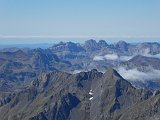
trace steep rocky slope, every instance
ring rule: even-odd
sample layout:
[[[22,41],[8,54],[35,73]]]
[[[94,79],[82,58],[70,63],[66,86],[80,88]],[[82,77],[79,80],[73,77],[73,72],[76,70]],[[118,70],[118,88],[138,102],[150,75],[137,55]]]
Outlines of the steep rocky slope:
[[[160,92],[156,91],[152,92],[147,90],[134,88],[129,82],[125,80],[113,69],[108,69],[104,74],[95,70],[87,72],[82,72],[78,74],[70,74],[62,72],[57,72],[57,71],[46,74],[42,74],[36,79],[32,82],[30,86],[20,91],[17,91],[13,93],[7,93],[1,92],[0,101],[0,114],[2,120],[65,120],[112,120],[110,119],[117,120],[139,120],[146,119],[150,120],[154,119],[159,118],[160,110]]]

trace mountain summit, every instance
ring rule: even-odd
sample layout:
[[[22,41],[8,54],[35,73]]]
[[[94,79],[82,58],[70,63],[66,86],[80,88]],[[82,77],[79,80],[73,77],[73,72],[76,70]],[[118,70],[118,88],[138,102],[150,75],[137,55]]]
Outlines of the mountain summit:
[[[46,74],[42,74],[36,79],[32,83],[32,84],[23,90],[14,92],[9,94],[3,94],[6,96],[1,98],[0,103],[0,109],[1,119],[4,120],[10,119],[15,120],[21,120],[19,119],[28,120],[70,120],[74,119],[79,120],[94,119],[98,120],[123,119],[131,120],[136,119],[140,120],[143,119],[151,119],[158,118],[160,113],[159,106],[160,96],[159,92],[154,93],[150,91],[139,89],[134,88],[129,82],[125,80],[113,69],[108,69],[104,74],[94,70],[87,72],[83,72],[76,74],[70,74],[63,72],[53,72]]]

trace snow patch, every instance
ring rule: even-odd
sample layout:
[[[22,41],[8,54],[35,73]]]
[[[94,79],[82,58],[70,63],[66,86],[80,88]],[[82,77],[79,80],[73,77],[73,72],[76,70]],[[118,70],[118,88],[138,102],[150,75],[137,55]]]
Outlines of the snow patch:
[[[91,89],[89,93],[91,95],[93,95],[93,93]]]
[[[94,97],[90,97],[89,100],[92,100],[93,98]]]
[[[92,97],[89,98],[90,101],[91,99],[92,101],[93,97],[92,94],[93,96],[93,91],[91,90],[90,89],[89,95],[91,95]]]

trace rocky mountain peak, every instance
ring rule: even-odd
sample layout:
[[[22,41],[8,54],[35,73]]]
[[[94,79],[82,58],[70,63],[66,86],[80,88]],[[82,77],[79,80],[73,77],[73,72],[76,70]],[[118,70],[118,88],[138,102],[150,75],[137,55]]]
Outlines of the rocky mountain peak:
[[[104,40],[99,40],[98,44],[101,48],[106,47],[108,46],[107,42]]]
[[[96,40],[91,39],[86,41],[85,40],[84,48],[89,51],[93,51],[98,49],[98,45],[96,41]]]
[[[78,81],[89,80],[102,76],[102,73],[97,71],[96,69],[92,69],[91,71],[85,72],[81,72],[77,74],[76,73],[76,77]]]
[[[84,51],[83,47],[79,44],[78,43],[68,42],[64,43],[66,42],[60,42],[60,43],[53,45],[50,49],[55,52],[66,52],[64,51],[73,52],[79,52]]]
[[[0,107],[1,111],[0,112],[4,120],[9,117],[12,119],[18,120],[17,118],[19,117],[23,119],[36,120],[42,119],[49,120],[58,120],[65,119],[63,120],[72,119],[80,120],[93,119],[101,120],[105,119],[107,120],[111,119],[116,119],[120,118],[122,119],[126,118],[130,120],[131,120],[137,116],[137,110],[137,106],[140,106],[139,110],[141,110],[141,115],[146,114],[156,110],[158,111],[149,117],[151,117],[154,115],[159,115],[160,110],[155,109],[160,106],[159,102],[159,92],[152,93],[152,92],[144,90],[139,90],[134,88],[130,83],[125,80],[118,74],[116,70],[110,68],[103,74],[94,69],[88,72],[83,72],[76,74],[70,74],[62,72],[43,73],[39,78],[32,83],[32,86],[25,89],[21,91],[17,91],[13,97],[8,97],[9,101],[5,102],[3,98],[0,102],[4,104]],[[140,118],[147,118],[145,115]],[[143,109],[144,106],[149,108]],[[34,106],[34,110],[32,109]],[[128,116],[126,115],[131,114]]]
[[[87,50],[92,51],[99,50],[108,46],[108,45],[105,40],[99,40],[97,44],[96,40],[91,39],[86,41],[85,40],[84,48]]]
[[[128,51],[128,46],[129,44],[124,41],[120,40],[122,41],[120,41],[116,44],[116,48],[126,51]]]
[[[110,79],[112,78],[113,79],[115,77],[124,79],[120,76],[120,75],[116,70],[112,68],[108,68],[106,72],[105,71],[104,76],[108,76],[106,77]]]

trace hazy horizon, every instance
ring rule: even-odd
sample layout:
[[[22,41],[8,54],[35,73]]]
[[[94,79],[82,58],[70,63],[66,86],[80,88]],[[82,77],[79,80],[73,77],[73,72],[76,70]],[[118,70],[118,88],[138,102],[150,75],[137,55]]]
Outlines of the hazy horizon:
[[[0,38],[1,43],[0,46],[1,49],[6,48],[12,48],[16,47],[17,48],[42,48],[44,49],[50,47],[54,44],[56,44],[62,41],[63,42],[72,42],[77,43],[84,44],[85,40],[86,41],[90,39],[62,39],[57,40],[59,39],[39,38],[17,38],[19,39],[11,38],[6,39],[8,38]],[[133,44],[147,42],[156,42],[160,43],[160,39],[159,38],[155,39],[157,38],[110,38],[98,39],[90,38],[97,41],[98,42],[100,40],[104,40],[109,44],[113,44],[118,42],[119,41],[125,41],[125,42]]]
[[[57,38],[0,38],[1,45],[7,45],[22,44],[51,44],[58,43],[62,41],[63,42],[69,42],[82,43],[82,44],[86,41],[92,39],[97,41],[101,40],[105,40],[107,43],[112,44],[110,43],[115,43],[119,41],[124,41],[130,43],[135,43],[150,42],[160,42],[160,38],[82,38],[84,39],[80,38],[65,38],[67,39],[63,38],[64,39],[60,38],[55,39]]]

